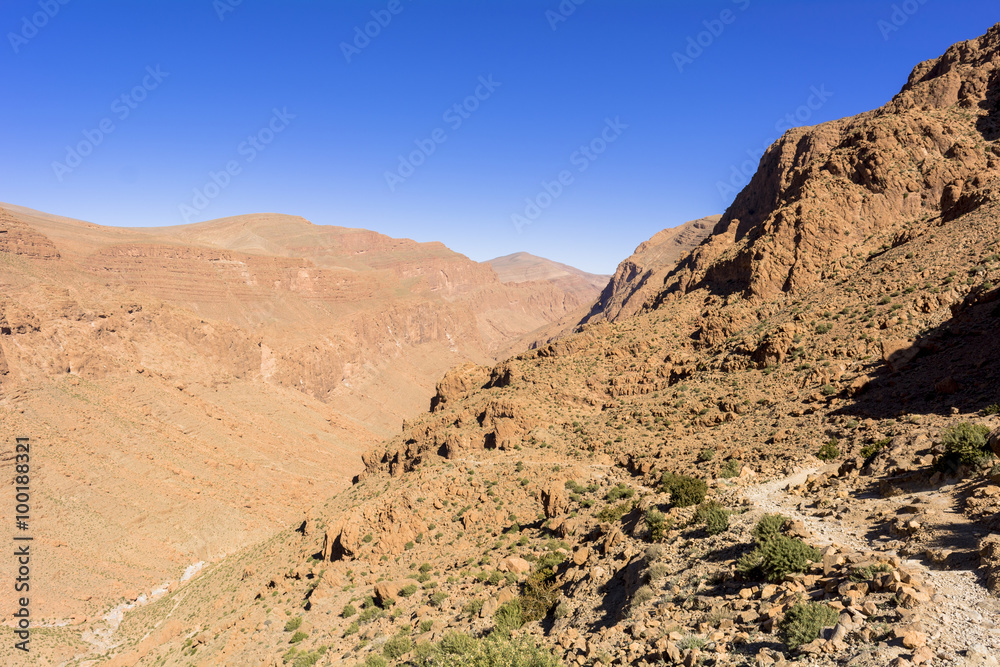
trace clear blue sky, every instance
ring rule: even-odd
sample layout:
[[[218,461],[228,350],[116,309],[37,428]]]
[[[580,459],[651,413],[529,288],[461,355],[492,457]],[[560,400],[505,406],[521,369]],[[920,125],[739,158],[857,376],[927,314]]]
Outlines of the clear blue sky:
[[[177,0],[5,0],[0,8],[0,62],[5,98],[0,110],[0,200],[108,225],[154,226],[264,211],[301,215],[317,223],[361,227],[422,241],[437,240],[478,260],[523,250],[607,274],[642,241],[661,229],[725,209],[734,196],[717,185],[778,135],[777,123],[799,110],[798,124],[814,124],[880,106],[899,90],[915,63],[941,54],[952,43],[981,35],[1000,17],[995,0],[852,0],[833,2],[773,0],[563,0],[571,15],[559,16],[560,0],[433,1]],[[679,67],[674,56],[700,35],[704,49]],[[344,50],[374,16],[386,24],[367,27],[376,36]],[[425,147],[412,174],[398,163],[420,148]],[[545,210],[527,211],[526,199],[540,196]],[[530,224],[515,225],[511,215],[531,213]],[[577,152],[590,143],[601,154]],[[67,156],[67,145],[89,155]],[[542,182],[559,195],[548,200]]]

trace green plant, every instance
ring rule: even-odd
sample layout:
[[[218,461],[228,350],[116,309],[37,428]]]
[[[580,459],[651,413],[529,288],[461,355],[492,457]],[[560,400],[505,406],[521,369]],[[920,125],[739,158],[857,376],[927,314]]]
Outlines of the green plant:
[[[719,473],[719,477],[723,479],[730,479],[738,476],[741,471],[741,462],[736,459],[729,459],[722,466]]]
[[[558,590],[555,580],[555,568],[564,558],[563,554],[551,553],[544,556],[536,563],[535,567],[524,583],[519,599],[523,621],[528,622],[541,620],[546,617],[553,607],[558,596]]]
[[[650,532],[650,536],[653,541],[660,541],[664,539],[667,532],[672,528],[672,522],[668,521],[664,513],[655,508],[650,508],[645,515],[645,522]]]
[[[433,627],[433,621],[429,620],[425,620],[420,622],[419,629],[421,633],[425,633],[430,631]]]
[[[818,638],[823,628],[833,626],[840,616],[836,610],[823,603],[811,602],[799,602],[788,610],[779,624],[779,630],[786,645],[793,650]]]
[[[700,462],[708,462],[714,459],[716,453],[714,449],[706,448],[699,453],[698,460]]]
[[[864,459],[868,459],[874,456],[885,448],[892,442],[887,438],[873,442],[863,447],[861,451],[861,455]]]
[[[410,584],[403,587],[400,591],[400,595],[404,597],[409,597],[413,595],[413,594],[417,592],[417,586],[413,584]]]
[[[825,384],[821,389],[821,394],[828,397],[837,394],[837,389],[834,385],[830,384]]]
[[[409,637],[401,635],[397,635],[387,641],[383,646],[383,655],[390,660],[397,660],[407,653],[412,649],[412,642]]]
[[[765,514],[758,522],[752,530],[751,534],[759,546],[781,535],[781,531],[788,519],[785,516],[778,514]]]
[[[838,458],[841,454],[838,441],[835,439],[828,442],[822,446],[817,454],[817,458],[818,458],[824,461],[829,461]]]
[[[463,612],[471,616],[478,615],[484,606],[484,601],[480,599],[472,599],[465,604],[462,608]]]
[[[347,629],[345,629],[344,635],[345,637],[354,634],[358,633],[360,629],[360,625],[356,620],[349,625]]]
[[[714,501],[709,501],[699,506],[696,511],[693,519],[694,523],[704,525],[706,532],[710,535],[716,535],[728,530],[729,524],[729,512],[725,507]]]
[[[473,651],[477,643],[475,639],[464,633],[453,631],[446,633],[439,643],[439,648],[442,654],[453,656],[461,656]]]
[[[983,414],[986,416],[991,416],[1000,414],[1000,404],[993,404],[983,409]]]
[[[623,484],[618,484],[607,493],[606,500],[610,502],[614,502],[621,499],[628,499],[633,497],[635,493],[634,490]]]
[[[609,505],[596,514],[596,518],[601,522],[613,523],[621,519],[624,515],[628,513],[631,507],[630,503],[626,502],[615,506]]]
[[[941,442],[945,447],[946,457],[963,464],[980,465],[986,462],[992,455],[988,445],[989,428],[984,425],[963,422],[942,431]]]
[[[854,582],[863,582],[872,580],[876,574],[890,572],[891,568],[885,564],[878,565],[872,565],[855,569],[850,574],[850,580]]]
[[[302,642],[304,640],[308,637],[307,633],[300,631],[296,631],[288,642],[293,644]]]
[[[356,609],[352,604],[348,603],[342,608],[341,615],[344,618],[348,618],[352,616],[357,613]]]
[[[375,654],[369,654],[366,658],[363,664],[366,667],[387,667],[388,663],[385,659]]]
[[[284,632],[291,632],[298,629],[301,625],[303,621],[302,617],[296,617],[287,621],[284,627]]]
[[[509,636],[513,630],[519,629],[524,623],[524,617],[520,600],[514,599],[505,603],[498,608],[494,615],[494,621],[495,631],[502,635]]]
[[[697,478],[669,473],[664,473],[661,478],[661,487],[664,493],[670,493],[671,503],[676,507],[682,508],[697,505],[704,501],[707,490],[707,485],[705,481]]]
[[[819,552],[799,539],[782,536],[778,536],[771,539],[759,547],[761,554],[761,568],[765,576],[771,581],[781,581],[789,574],[799,572],[805,572],[808,568],[809,563],[819,559]]]
[[[441,590],[432,594],[429,598],[429,603],[434,607],[441,607],[443,603],[449,596]]]

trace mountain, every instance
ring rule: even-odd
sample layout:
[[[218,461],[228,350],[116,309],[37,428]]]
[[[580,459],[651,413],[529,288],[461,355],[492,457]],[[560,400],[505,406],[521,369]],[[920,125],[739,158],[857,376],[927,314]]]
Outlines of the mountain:
[[[710,235],[722,216],[715,215],[688,222],[677,227],[663,230],[639,246],[633,254],[619,265],[615,274],[584,321],[616,320],[637,313],[651,297],[657,295],[662,288],[664,278],[673,270],[678,262]]]
[[[555,283],[568,294],[579,294],[585,301],[588,297],[592,300],[594,291],[603,289],[610,276],[590,274],[570,266],[523,252],[519,252],[487,261],[503,283],[520,283],[538,281]]]
[[[426,410],[440,376],[457,363],[494,361],[509,349],[526,349],[531,332],[589,304],[598,290],[566,292],[549,280],[504,285],[488,265],[476,263],[440,244],[394,239],[369,231],[316,225],[297,217],[262,214],[169,228],[111,228],[5,205],[0,210],[0,414],[4,433],[30,436],[44,452],[36,483],[50,495],[35,519],[39,533],[52,537],[37,563],[40,586],[35,598],[50,618],[85,618],[121,599],[133,600],[195,563],[220,556],[267,537],[296,517],[300,508],[344,488],[363,467],[360,455],[366,447],[398,432],[404,420]]]
[[[758,172],[704,241],[675,265],[633,314],[598,318],[567,337],[494,364],[456,366],[438,383],[432,409],[362,455],[365,469],[349,490],[303,505],[295,525],[204,567],[189,583],[175,583],[117,623],[96,619],[47,630],[45,651],[54,659],[75,655],[113,665],[243,664],[569,664],[860,665],[994,664],[1000,644],[993,621],[1000,613],[1000,473],[992,453],[1000,454],[1000,350],[995,335],[1000,299],[1000,160],[1000,23],[982,37],[952,46],[941,58],[918,65],[897,97],[875,112],[787,133],[764,155]],[[49,258],[62,249],[25,234],[16,246]],[[1,326],[20,332],[32,324],[17,318]]]

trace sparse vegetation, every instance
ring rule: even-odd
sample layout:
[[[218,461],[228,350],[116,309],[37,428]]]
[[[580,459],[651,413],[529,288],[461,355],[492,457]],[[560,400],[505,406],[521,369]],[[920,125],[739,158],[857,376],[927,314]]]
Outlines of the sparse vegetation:
[[[808,601],[809,602],[799,602],[788,610],[779,625],[779,629],[784,642],[789,648],[794,650],[818,638],[822,629],[835,625],[839,616],[837,611],[824,603]]]
[[[661,479],[661,488],[665,493],[669,493],[672,505],[681,508],[697,505],[704,501],[707,491],[707,485],[705,481],[697,478],[669,473],[664,473]]]

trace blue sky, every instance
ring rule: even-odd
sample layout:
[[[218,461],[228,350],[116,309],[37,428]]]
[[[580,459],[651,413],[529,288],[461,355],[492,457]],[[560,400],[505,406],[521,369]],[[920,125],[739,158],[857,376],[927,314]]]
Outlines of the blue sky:
[[[170,225],[262,211],[301,215],[317,223],[369,228],[393,236],[440,242],[479,261],[522,250],[607,274],[640,243],[663,228],[726,209],[738,186],[767,144],[790,124],[809,125],[879,107],[900,89],[915,63],[940,55],[951,43],[979,36],[1000,18],[995,1],[939,0],[811,2],[779,0],[652,1],[648,0],[359,1],[253,0],[6,0],[0,7],[0,65],[7,99],[0,109],[0,200],[112,226]]]

